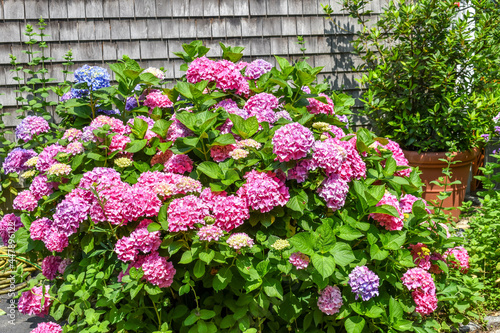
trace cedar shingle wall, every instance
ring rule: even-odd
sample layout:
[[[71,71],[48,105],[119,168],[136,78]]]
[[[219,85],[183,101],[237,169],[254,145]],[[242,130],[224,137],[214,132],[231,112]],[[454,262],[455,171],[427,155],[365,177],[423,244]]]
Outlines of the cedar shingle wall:
[[[220,40],[227,45],[240,45],[246,47],[244,60],[249,61],[260,58],[274,63],[273,55],[278,55],[294,61],[302,56],[296,37],[302,34],[306,43],[308,60],[312,66],[325,66],[320,77],[329,79],[335,89],[344,89],[356,97],[360,94],[351,68],[357,60],[350,54],[352,41],[357,26],[356,21],[342,14],[336,0],[118,0],[2,0],[0,8],[0,94],[0,101],[6,112],[15,109],[15,99],[13,75],[10,71],[9,53],[15,54],[20,61],[26,61],[26,56],[20,52],[26,39],[23,33],[26,24],[35,24],[40,16],[48,23],[46,33],[50,34],[47,51],[53,59],[49,71],[50,76],[62,80],[62,57],[68,49],[72,48],[75,64],[72,69],[76,69],[86,63],[103,66],[125,54],[139,61],[143,67],[153,66],[167,69],[167,78],[177,78],[184,74],[178,70],[181,62],[173,53],[180,50],[182,44],[197,39],[203,40],[205,45],[212,48],[208,56],[216,57],[220,55],[218,44]],[[324,18],[320,3],[333,6],[337,23],[347,31],[343,31]],[[383,0],[375,0],[371,8],[375,15],[379,13]],[[15,117],[3,117],[7,125],[15,125]]]

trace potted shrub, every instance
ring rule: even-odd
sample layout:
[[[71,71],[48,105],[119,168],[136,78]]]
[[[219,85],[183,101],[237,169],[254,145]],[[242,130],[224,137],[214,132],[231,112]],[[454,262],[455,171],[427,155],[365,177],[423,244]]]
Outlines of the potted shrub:
[[[492,119],[498,112],[498,98],[495,92],[499,87],[491,79],[498,75],[499,61],[499,46],[498,27],[500,11],[494,1],[468,1],[461,3],[448,0],[390,1],[375,23],[370,22],[366,8],[371,1],[359,0],[345,0],[342,8],[362,26],[354,43],[354,51],[362,61],[357,70],[365,72],[360,81],[366,90],[362,100],[365,106],[361,113],[367,117],[375,132],[400,144],[412,166],[418,166],[423,173],[422,177],[426,185],[425,199],[434,199],[441,189],[429,183],[440,175],[446,152],[454,152],[454,161],[462,161],[452,165],[454,179],[460,179],[461,184],[454,185],[455,193],[449,198],[451,206],[458,206],[463,199],[469,174],[470,165],[485,142],[485,138],[492,130]],[[331,14],[331,7],[325,7],[326,14]]]

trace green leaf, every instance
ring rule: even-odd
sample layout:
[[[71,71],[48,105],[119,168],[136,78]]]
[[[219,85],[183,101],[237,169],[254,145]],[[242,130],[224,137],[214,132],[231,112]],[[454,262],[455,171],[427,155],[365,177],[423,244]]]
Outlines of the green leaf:
[[[222,171],[219,166],[215,163],[210,161],[203,161],[197,168],[197,170],[203,173],[209,177],[213,179],[223,179],[224,177]]]
[[[146,138],[141,140],[135,140],[127,144],[127,146],[125,150],[126,152],[135,153],[139,152],[140,151],[146,146],[147,142]]]
[[[205,265],[202,260],[197,260],[193,270],[193,272],[196,278],[201,278],[205,273]]]
[[[208,252],[203,252],[199,253],[199,258],[207,264],[209,264],[213,259],[215,255],[215,251],[210,249],[209,248]]]
[[[390,320],[393,324],[394,323],[403,318],[403,309],[399,302],[392,297],[391,297],[389,301],[389,310]]]
[[[396,208],[390,205],[379,205],[381,206],[370,207],[369,210],[370,213],[374,213],[385,214],[389,215],[400,218],[399,212],[396,209]]]
[[[350,316],[352,317],[347,318],[344,324],[346,329],[347,333],[361,333],[363,330],[365,326],[365,320],[363,317],[359,316],[354,316],[356,317]]]
[[[409,320],[405,320],[401,319],[397,321],[393,326],[396,330],[404,332],[408,332],[411,331],[413,324],[413,322]]]
[[[350,263],[352,262],[356,259],[353,253],[352,249],[349,244],[342,242],[337,242],[334,247],[330,252],[333,256],[335,260],[335,263],[341,266],[346,266]]]
[[[384,248],[390,250],[397,250],[401,248],[401,247],[404,243],[406,239],[406,231],[400,234],[392,234],[390,233],[380,234],[380,238]]]
[[[147,229],[149,232],[153,232],[161,230],[162,228],[160,224],[153,222],[154,223],[150,223],[147,227]]]
[[[290,63],[284,58],[280,57],[275,55],[275,57],[280,67],[281,71],[285,70],[286,68],[291,67]]]
[[[105,159],[105,157],[101,155],[96,153],[91,152],[87,154],[87,157],[94,160],[99,161],[104,161]]]
[[[153,127],[152,130],[155,133],[159,135],[163,138],[165,138],[168,132],[168,130],[170,126],[172,123],[172,121],[167,121],[163,119],[160,119],[155,122]]]
[[[210,319],[214,317],[215,317],[216,313],[215,312],[211,310],[201,309],[200,312],[200,318],[204,320]]]
[[[316,269],[322,276],[325,279],[329,278],[333,273],[335,269],[335,260],[330,256],[325,256],[318,254],[314,254],[311,258],[313,265]]]
[[[187,264],[193,261],[192,254],[190,251],[185,251],[182,255],[182,256],[179,262],[181,264]]]
[[[349,241],[356,239],[363,236],[363,233],[362,233],[356,229],[353,228],[347,225],[345,225],[340,227],[338,237]]]
[[[303,214],[308,202],[308,198],[307,194],[303,191],[302,191],[297,194],[291,197],[290,200],[286,203],[286,207],[290,208],[292,210],[300,213]]]
[[[282,300],[283,300],[283,290],[280,282],[274,279],[264,279],[262,286],[267,296],[272,297],[276,297]]]
[[[377,244],[372,244],[370,247],[370,256],[372,260],[377,260],[382,261],[382,260],[386,259],[389,254],[389,251],[385,250],[381,250]]]
[[[81,241],[82,250],[87,254],[94,249],[94,240],[93,233],[92,235],[91,233],[84,236]]]
[[[223,290],[231,282],[233,275],[230,269],[230,267],[223,267],[218,271],[213,280],[213,288],[217,291]]]
[[[314,238],[311,233],[306,232],[302,232],[295,235],[289,239],[290,244],[293,246],[299,251],[303,253],[311,256],[315,254],[314,247]]]
[[[233,135],[231,133],[228,133],[221,135],[216,138],[213,143],[215,145],[224,145],[235,144],[236,142]]]

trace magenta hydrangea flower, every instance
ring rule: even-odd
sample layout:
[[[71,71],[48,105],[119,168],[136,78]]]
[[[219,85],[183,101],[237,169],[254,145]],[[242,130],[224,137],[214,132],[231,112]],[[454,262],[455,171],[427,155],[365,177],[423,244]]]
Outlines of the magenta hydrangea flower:
[[[12,214],[7,214],[3,216],[3,217],[0,221],[0,236],[2,239],[4,245],[7,246],[8,242],[10,238],[16,231],[22,227],[23,227],[23,223],[21,222],[21,218],[11,213]]]
[[[58,163],[59,163],[55,158],[59,152],[64,152],[65,148],[64,147],[57,144],[53,144],[44,148],[42,152],[40,154],[37,161],[36,166],[37,170],[41,171],[42,172],[48,171],[48,170],[53,164]]]
[[[69,197],[71,198],[66,198],[57,205],[55,214],[53,216],[53,222],[52,227],[56,227],[60,232],[66,234],[68,237],[77,231],[81,223],[87,219],[88,213],[90,209],[90,204],[83,199],[79,197]]]
[[[342,179],[339,175],[335,174],[330,174],[323,182],[317,191],[320,197],[325,200],[327,207],[335,211],[343,207],[345,203],[346,198],[349,191],[349,187],[346,181]]]
[[[216,62],[211,60],[204,56],[194,59],[189,66],[186,75],[187,81],[191,83],[195,83],[203,81],[215,81],[215,72]]]
[[[254,244],[254,241],[245,233],[235,233],[230,236],[226,241],[229,246],[237,251],[244,247],[247,247],[252,248]]]
[[[48,292],[49,288],[48,286],[34,286],[30,291],[23,292],[19,300],[18,307],[19,312],[23,314],[30,315],[35,315],[41,317],[48,315],[49,311],[52,301]],[[45,299],[42,307],[42,300],[43,296]]]
[[[54,227],[50,227],[46,232],[43,239],[46,248],[51,252],[62,252],[69,244],[68,236],[64,233],[60,232],[58,228]]]
[[[468,271],[469,267],[469,256],[467,251],[463,246],[459,246],[446,250],[443,257],[450,266],[456,269],[460,269],[464,273]]]
[[[305,269],[308,267],[310,260],[308,256],[303,253],[299,252],[296,252],[291,254],[289,258],[289,262],[296,267],[297,270]]]
[[[309,129],[298,123],[290,123],[283,126],[276,131],[272,140],[273,147],[273,151],[277,156],[278,160],[281,162],[300,159],[306,157],[310,151],[315,141],[313,133]]]
[[[209,225],[201,227],[198,231],[197,234],[199,236],[200,240],[209,242],[214,241],[219,241],[220,237],[221,237],[225,234],[224,233],[222,229],[215,225]]]
[[[257,80],[260,76],[272,70],[273,65],[268,62],[262,59],[256,59],[246,66],[245,72],[245,76],[249,79],[253,80]]]
[[[130,138],[121,134],[117,134],[112,137],[111,142],[109,147],[111,152],[113,152],[119,150],[123,150],[125,149],[127,144],[131,142]]]
[[[413,204],[418,200],[419,200],[419,198],[409,194],[407,194],[402,197],[401,196],[400,204],[400,208],[403,213],[410,214],[412,211]]]
[[[169,108],[173,107],[173,102],[169,99],[167,95],[164,95],[160,92],[150,92],[146,97],[145,102],[144,100],[144,105],[149,107],[151,111],[152,110],[156,107],[162,108]]]
[[[416,244],[410,244],[409,247],[415,264],[419,267],[425,270],[430,270],[431,266],[430,258],[431,260],[430,251],[426,245],[422,243],[418,243]]]
[[[237,65],[230,61],[224,59],[217,62],[214,67],[214,75],[216,83],[216,87],[224,91],[232,90],[236,90],[235,93],[239,95],[245,95],[250,93],[248,81],[245,78],[240,72]]]
[[[365,164],[356,148],[356,136],[348,141],[339,141],[340,146],[341,146],[345,149],[347,154],[345,160],[341,165],[337,172],[340,176],[340,177],[349,182],[356,179],[366,178],[366,164]]]
[[[65,152],[74,156],[75,155],[81,154],[84,150],[83,144],[81,142],[77,141],[73,142],[72,142],[67,145],[64,151]]]
[[[300,160],[295,166],[288,170],[287,177],[287,179],[295,179],[298,183],[302,183],[303,182],[307,179],[309,170],[310,168],[311,161],[309,160]]]
[[[365,266],[358,266],[353,269],[349,275],[349,282],[348,282],[352,289],[352,292],[356,295],[355,297],[356,301],[360,296],[363,301],[367,301],[372,298],[379,295],[378,286],[379,288],[379,277]]]
[[[160,288],[164,288],[168,287],[172,284],[174,276],[176,271],[172,263],[167,261],[167,258],[159,256],[158,252],[153,252],[145,257],[142,263],[141,267],[144,272],[143,279],[151,283],[151,284],[159,286]]]
[[[117,255],[118,259],[125,262],[131,261],[135,261],[137,257],[138,253],[138,249],[136,247],[134,239],[131,237],[123,237],[116,242],[114,250]]]
[[[72,262],[72,260],[67,258],[62,260],[58,267],[58,271],[60,274],[64,274],[66,269]]]
[[[45,217],[43,217],[34,221],[33,221],[30,227],[30,237],[34,240],[43,240],[46,236],[52,224],[52,220],[49,219]]]
[[[404,217],[399,207],[399,202],[396,197],[392,193],[386,192],[382,198],[376,206],[387,205],[393,206],[396,210],[399,216],[395,217],[391,215],[382,213],[372,213],[368,215],[378,222],[388,230],[392,231],[397,230],[402,230],[404,225],[403,219]]]
[[[406,273],[404,273],[401,279],[404,285],[408,290],[412,291],[419,290],[431,294],[435,294],[436,288],[433,280],[431,274],[421,268],[414,268],[408,269]]]
[[[177,138],[182,137],[188,137],[193,135],[195,134],[179,121],[173,117],[172,118],[173,122],[170,126],[167,132],[166,140],[169,141],[175,142]]]
[[[50,129],[48,122],[44,118],[37,116],[28,116],[21,121],[21,122],[16,128],[15,132],[16,138],[21,140],[26,141],[32,140],[34,135],[39,135],[45,133],[47,133]]]
[[[32,333],[62,333],[63,331],[62,327],[56,323],[52,322],[42,322],[44,323],[39,323],[36,328],[29,332]]]
[[[57,187],[57,183],[52,182],[48,182],[47,176],[43,175],[38,175],[33,179],[32,183],[29,188],[29,189],[35,198],[36,200],[40,200],[44,196],[48,196],[53,193],[53,189]]]
[[[207,205],[199,198],[193,195],[189,195],[184,197],[174,199],[170,204],[168,208],[168,216],[169,232],[187,231],[189,229],[194,229],[194,225],[198,223],[201,224],[205,224],[204,218],[209,215],[209,210]]]
[[[313,148],[313,152],[311,164],[311,169],[314,170],[318,168],[324,169],[327,174],[336,173],[340,168],[347,156],[346,150],[341,146],[339,141],[335,139],[328,139],[324,141],[315,141]]]
[[[235,145],[230,144],[228,145],[222,146],[218,145],[214,145],[210,150],[210,154],[213,160],[218,163],[230,158],[230,157],[229,153],[235,149],[237,149]]]
[[[235,114],[245,119],[249,118],[248,117],[248,113],[245,109],[240,109],[237,103],[231,99],[225,99],[216,104],[213,108],[214,109],[223,108],[227,112],[231,114]],[[232,128],[232,123],[228,118],[227,120],[231,125]]]
[[[277,120],[274,110],[278,107],[279,103],[278,99],[274,95],[266,93],[259,93],[249,98],[244,107],[244,108],[248,113],[249,117],[255,116],[259,122],[267,122],[273,124]]]
[[[324,313],[328,315],[333,315],[336,313],[338,313],[343,303],[342,297],[340,289],[336,286],[328,286],[321,291],[318,300],[317,304],[319,309]]]
[[[38,204],[36,199],[32,192],[28,190],[23,190],[25,191],[20,192],[13,201],[12,208],[18,210],[34,211],[36,208]]]
[[[114,133],[123,134],[127,134],[131,133],[131,129],[127,126],[119,119],[103,115],[100,115],[97,117],[91,122],[90,127],[93,128],[99,128],[104,126],[105,125],[109,125],[111,130],[107,133],[109,134]]]
[[[430,314],[436,310],[437,306],[438,300],[435,294],[431,294],[418,290],[412,292],[412,296],[416,304],[416,312],[421,314],[425,316]]]
[[[169,172],[180,174],[183,174],[187,172],[191,172],[193,168],[193,162],[190,157],[184,154],[174,154],[164,163],[165,169],[164,167],[164,171]]]
[[[237,195],[246,201],[247,205],[254,210],[259,210],[263,213],[271,211],[275,206],[284,206],[288,201],[290,197],[288,189],[285,185],[285,180],[277,177],[275,173],[271,172],[260,172],[253,170],[246,173],[244,177],[246,179],[246,183],[237,190]]]
[[[62,258],[58,256],[48,256],[46,257],[45,257],[42,263],[42,273],[47,279],[52,280],[57,276],[59,266],[62,261]]]
[[[307,110],[312,114],[322,114],[333,115],[334,113],[334,104],[332,100],[326,94],[320,93],[319,96],[322,97],[326,98],[327,102],[326,104],[320,101],[319,101],[315,98],[307,98],[309,105],[307,106]]]
[[[211,207],[212,214],[215,219],[215,225],[223,230],[228,232],[237,227],[243,224],[245,220],[250,219],[249,210],[244,200],[236,196],[233,195],[229,196],[215,196],[213,203]]]
[[[146,225],[142,227],[140,224],[135,231],[131,233],[130,237],[134,240],[135,246],[137,249],[143,253],[147,253],[152,252],[158,250],[160,246],[162,241],[160,237],[160,231],[149,232]],[[149,224],[153,221],[149,220],[145,220],[140,223],[144,225],[144,221],[148,221]]]
[[[375,141],[375,148],[378,152],[380,148],[381,149],[386,149],[392,152],[393,154],[392,156],[396,162],[396,166],[407,166],[408,168],[394,172],[396,176],[409,177],[411,171],[411,167],[409,167],[409,163],[404,154],[398,143],[388,139],[388,143],[384,146],[377,141]]]
[[[37,156],[36,151],[23,149],[18,147],[9,152],[2,165],[5,174],[14,173],[20,173],[29,169],[25,164],[30,158]]]

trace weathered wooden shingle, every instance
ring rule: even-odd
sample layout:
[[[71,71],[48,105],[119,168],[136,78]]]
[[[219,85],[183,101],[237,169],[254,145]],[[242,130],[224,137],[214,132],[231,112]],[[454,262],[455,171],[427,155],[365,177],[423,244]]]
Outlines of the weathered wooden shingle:
[[[111,38],[111,28],[110,21],[106,20],[107,21],[95,20],[94,22],[95,32],[95,36],[96,40],[105,40],[109,41]]]
[[[204,3],[204,1],[202,0],[195,1],[191,0],[190,2],[189,0],[189,16],[192,18],[203,17]]]
[[[116,18],[120,17],[120,0],[107,0],[103,1],[103,17],[107,19],[112,18]]]
[[[249,8],[249,3],[246,1],[235,1],[234,10],[234,15],[237,16],[248,16],[250,15]]]
[[[112,20],[110,21],[111,25],[111,39],[114,40],[130,40],[131,36],[130,26],[130,22],[131,21],[122,19],[120,20]]]
[[[189,2],[187,1],[176,1],[173,3],[172,10],[172,16],[175,17],[185,17],[189,16]]]
[[[281,17],[269,17],[267,18],[262,18],[263,30],[263,35],[266,36],[280,36],[282,35],[281,26]]]
[[[85,41],[94,40],[96,39],[94,21],[92,20],[88,20],[90,21],[79,21],[77,22],[78,26],[78,40]]]
[[[67,1],[67,4],[68,18],[85,18],[85,2],[80,0],[81,1]]]
[[[102,41],[103,49],[103,59],[104,61],[113,62],[117,60],[117,44],[114,42],[104,41],[103,43]]]
[[[249,0],[249,7],[250,15],[265,15],[267,14],[266,9],[266,5],[267,1],[265,0]]]
[[[10,21],[0,24],[0,43],[4,43],[19,42],[19,41],[21,37],[21,31],[20,22],[16,21]]]
[[[120,1],[119,4],[119,14],[121,18],[134,18],[135,13],[135,9],[133,5],[133,1]]]
[[[152,18],[156,17],[156,1],[154,0],[142,0],[140,1],[134,1],[135,13],[135,17],[140,18]]]
[[[271,53],[271,45],[272,47],[271,40],[268,38],[252,38],[250,41],[250,48],[252,57],[261,57],[267,55]]]
[[[36,19],[36,20],[42,17],[45,19],[49,18],[49,10],[48,1],[46,0],[24,0],[25,6],[25,15],[26,19]]]
[[[131,58],[136,60],[140,60],[140,45],[139,41],[126,42],[120,41],[121,42],[116,42],[117,50],[117,57],[122,59],[123,55],[125,55],[129,56]]]
[[[60,21],[59,28],[60,40],[63,41],[78,41],[78,21],[74,20],[70,20],[72,21]]]
[[[248,37],[260,37],[263,35],[262,20],[261,18],[241,18],[242,34],[243,36]]]
[[[172,15],[172,2],[174,1],[168,0],[156,0],[156,13],[157,17],[171,17]]]
[[[146,20],[147,24],[147,38],[152,39],[159,39],[163,38],[162,29],[162,25],[160,20]],[[141,37],[144,38],[144,37],[145,36]]]
[[[196,29],[195,20],[189,19],[180,19],[179,22],[179,26],[180,36],[183,38],[187,38],[191,39],[192,38],[196,38]]]
[[[2,3],[4,10],[4,18],[8,20],[18,19],[19,20],[24,20],[25,18],[25,14],[24,1],[2,1]]]
[[[212,38],[223,39],[227,38],[226,37],[226,26],[225,19],[215,19],[215,18],[211,20],[212,34]]]
[[[219,0],[203,0],[204,6],[204,13],[203,13],[205,17],[218,17],[219,15]]]
[[[271,1],[267,0],[267,15],[277,15],[286,16],[288,13],[288,0]]]
[[[136,40],[144,39],[147,35],[147,30],[148,32],[147,25],[147,21],[144,19],[138,19],[136,20],[130,20],[130,38],[133,39],[138,39]]]
[[[159,59],[168,58],[167,53],[167,41],[158,41],[160,40],[152,41],[146,41],[142,40],[140,41],[141,55],[141,59],[144,61],[151,59]]]
[[[103,0],[86,0],[85,3],[85,12],[86,18],[103,18],[104,13],[103,12]]]
[[[219,6],[220,16],[233,16],[234,14],[235,1],[233,0],[219,0]]]
[[[227,18],[225,19],[226,23],[226,36],[229,37],[241,37],[242,31],[240,18]]]
[[[68,18],[67,1],[65,0],[50,0],[52,1],[48,1],[49,7],[49,17],[50,19],[63,18]]]
[[[322,11],[321,10],[320,1],[314,0],[303,0],[303,6],[302,4],[303,9],[303,13],[304,15],[317,14]]]
[[[196,28],[196,38],[199,39],[211,38],[212,31],[211,30],[211,24],[210,19],[203,19],[199,18],[195,20]]]
[[[284,37],[278,37],[274,38],[269,39],[271,47],[270,54],[284,56],[282,55],[288,56],[288,38]]]
[[[179,21],[180,20],[174,19],[162,19],[161,21],[162,27],[162,31],[163,37],[169,39],[176,38],[180,38]]]
[[[291,15],[301,15],[303,14],[302,5],[302,0],[288,0],[288,14]]]
[[[297,25],[296,18],[294,17],[283,17],[281,18],[282,28],[282,33],[283,35],[292,36],[296,36],[297,34]]]

